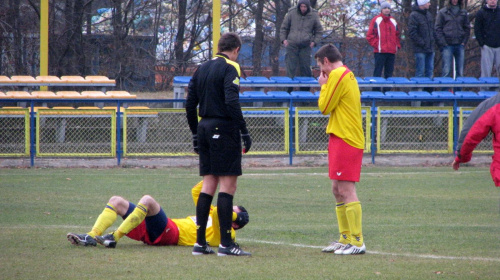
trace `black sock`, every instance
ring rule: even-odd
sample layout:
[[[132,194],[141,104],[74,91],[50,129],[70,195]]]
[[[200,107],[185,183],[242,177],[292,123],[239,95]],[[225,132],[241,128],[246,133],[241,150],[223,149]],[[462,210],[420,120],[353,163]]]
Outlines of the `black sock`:
[[[220,229],[221,241],[221,245],[225,247],[229,246],[232,242],[231,235],[232,222],[233,204],[233,196],[227,193],[222,193],[220,191],[218,195],[217,208],[219,219]]]
[[[214,196],[201,192],[196,207],[197,241],[198,244],[202,246],[206,244],[206,228],[211,204]]]

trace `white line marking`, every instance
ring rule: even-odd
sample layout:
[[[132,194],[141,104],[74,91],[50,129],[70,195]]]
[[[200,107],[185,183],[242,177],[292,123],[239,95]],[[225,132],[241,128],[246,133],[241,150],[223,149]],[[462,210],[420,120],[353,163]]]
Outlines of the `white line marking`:
[[[500,258],[471,257],[464,257],[444,256],[434,255],[420,254],[398,253],[381,252],[377,251],[367,250],[367,254],[381,255],[394,256],[400,256],[413,258],[434,259],[450,260],[473,261],[485,261],[500,262]],[[38,228],[46,228],[50,229],[54,228],[65,229],[80,229],[83,231],[89,229],[89,226],[67,225],[44,225],[34,226],[29,225],[25,226],[0,226],[0,229],[15,229]],[[275,245],[289,246],[303,248],[321,249],[325,246],[306,245],[304,244],[290,243],[269,241],[240,238],[237,239],[241,241],[257,243]]]
[[[462,257],[444,256],[432,255],[420,254],[398,253],[394,253],[382,252],[367,250],[367,254],[381,255],[396,256],[400,256],[417,258],[432,259],[454,260],[473,261],[487,261],[500,262],[499,258],[470,257]],[[304,248],[322,249],[325,246],[319,246],[309,245],[290,243],[278,242],[258,240],[248,239],[239,238],[238,240],[249,242],[260,243],[265,244],[276,245],[280,245]]]

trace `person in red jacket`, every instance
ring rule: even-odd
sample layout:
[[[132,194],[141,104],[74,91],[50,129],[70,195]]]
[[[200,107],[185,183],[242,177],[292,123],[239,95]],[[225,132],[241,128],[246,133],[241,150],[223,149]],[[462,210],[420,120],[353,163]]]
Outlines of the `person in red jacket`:
[[[456,153],[456,157],[452,164],[454,170],[458,170],[460,163],[465,163],[471,161],[472,153],[476,146],[491,132],[493,133],[493,149],[494,153],[492,157],[492,162],[490,166],[490,172],[494,183],[496,187],[500,187],[500,93],[487,99],[479,104],[477,108],[473,111],[467,119],[461,132],[459,138]]]
[[[394,17],[390,16],[391,10],[390,2],[381,2],[381,13],[373,18],[370,23],[370,25],[366,35],[366,38],[370,45],[374,48],[375,66],[373,74],[374,77],[382,77],[382,69],[384,69],[384,78],[392,77],[394,69],[395,57],[397,50],[401,48],[400,39],[400,32],[398,24]]]

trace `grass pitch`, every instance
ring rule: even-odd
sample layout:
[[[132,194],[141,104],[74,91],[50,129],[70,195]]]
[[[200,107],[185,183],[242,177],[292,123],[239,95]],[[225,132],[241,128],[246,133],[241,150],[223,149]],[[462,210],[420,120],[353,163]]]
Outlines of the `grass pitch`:
[[[254,255],[248,258],[207,256],[191,256],[191,247],[157,247],[147,246],[124,237],[115,249],[73,246],[65,239],[68,232],[83,233],[89,230],[111,196],[120,195],[136,203],[143,194],[150,194],[160,202],[168,216],[175,218],[193,215],[195,211],[190,192],[191,187],[200,179],[194,169],[131,169],[123,168],[101,169],[0,169],[0,279],[301,279],[497,279],[500,272],[500,189],[494,187],[487,168],[474,168],[462,167],[458,173],[446,167],[418,168],[393,168],[365,167],[357,187],[363,210],[363,225],[367,254],[360,256],[338,256],[321,252],[321,248],[338,237],[330,184],[325,168],[246,169],[240,180],[234,203],[243,205],[249,210],[251,222],[242,230],[237,232],[237,242]],[[110,230],[119,226],[117,221]]]

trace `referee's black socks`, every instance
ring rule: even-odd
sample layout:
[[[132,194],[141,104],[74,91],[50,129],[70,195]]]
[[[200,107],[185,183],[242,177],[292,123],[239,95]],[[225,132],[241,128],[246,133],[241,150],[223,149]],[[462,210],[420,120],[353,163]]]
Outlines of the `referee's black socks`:
[[[211,205],[213,198],[211,195],[201,192],[199,196],[196,208],[197,226],[197,242],[200,246],[206,245],[206,228],[210,210]]]
[[[227,193],[219,192],[217,204],[220,227],[221,239],[221,245],[225,247],[230,246],[232,241],[231,236],[232,219],[233,207],[233,196]]]

